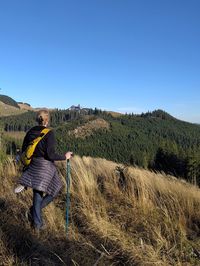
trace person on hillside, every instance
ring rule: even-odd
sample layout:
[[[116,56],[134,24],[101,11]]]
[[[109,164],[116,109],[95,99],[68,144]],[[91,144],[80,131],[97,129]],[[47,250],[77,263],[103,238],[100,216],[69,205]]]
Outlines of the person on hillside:
[[[30,165],[25,170],[19,180],[19,184],[23,187],[29,187],[33,189],[33,201],[32,205],[29,210],[28,216],[30,221],[32,222],[32,226],[38,231],[43,228],[42,213],[42,209],[48,205],[56,197],[62,186],[62,183],[57,172],[57,170],[54,164],[54,161],[70,159],[74,153],[68,152],[62,155],[55,153],[55,138],[54,131],[50,130],[37,145],[34,152]],[[37,115],[36,122],[37,120],[38,125],[30,129],[27,133],[24,139],[22,147],[22,152],[25,151],[29,143],[39,136],[42,130],[48,126],[50,119],[50,115],[48,110],[40,110]]]

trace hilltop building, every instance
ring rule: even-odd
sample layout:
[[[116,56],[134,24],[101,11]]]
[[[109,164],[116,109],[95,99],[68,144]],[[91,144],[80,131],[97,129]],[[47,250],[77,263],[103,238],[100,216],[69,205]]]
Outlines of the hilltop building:
[[[80,111],[81,109],[80,104],[77,106],[73,105],[69,108],[68,109],[68,110],[73,111]]]

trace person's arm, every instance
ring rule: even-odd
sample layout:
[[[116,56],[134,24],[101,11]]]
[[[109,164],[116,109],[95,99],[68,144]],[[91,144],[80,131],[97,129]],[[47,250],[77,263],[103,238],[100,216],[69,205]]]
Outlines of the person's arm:
[[[49,160],[53,161],[64,160],[66,159],[66,155],[65,154],[61,155],[56,153],[55,150],[55,146],[56,142],[55,137],[53,130],[51,130],[47,135],[46,143],[47,147],[47,155]]]

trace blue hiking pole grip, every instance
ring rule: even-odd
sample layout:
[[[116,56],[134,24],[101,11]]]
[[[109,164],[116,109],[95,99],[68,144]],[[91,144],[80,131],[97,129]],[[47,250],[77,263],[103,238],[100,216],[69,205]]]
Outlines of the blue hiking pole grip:
[[[66,177],[67,190],[66,197],[66,234],[68,235],[69,219],[70,202],[70,161],[71,160],[67,159],[66,175]]]

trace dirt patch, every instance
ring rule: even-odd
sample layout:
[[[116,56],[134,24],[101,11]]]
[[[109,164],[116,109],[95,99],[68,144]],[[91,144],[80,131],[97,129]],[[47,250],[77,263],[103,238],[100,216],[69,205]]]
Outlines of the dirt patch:
[[[108,122],[103,119],[99,118],[88,122],[82,126],[78,127],[75,129],[68,132],[68,134],[75,137],[76,138],[83,138],[83,139],[88,136],[92,135],[95,131],[102,129],[109,130],[110,126]]]

